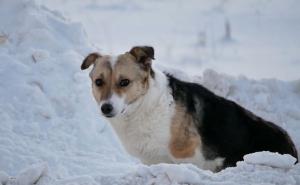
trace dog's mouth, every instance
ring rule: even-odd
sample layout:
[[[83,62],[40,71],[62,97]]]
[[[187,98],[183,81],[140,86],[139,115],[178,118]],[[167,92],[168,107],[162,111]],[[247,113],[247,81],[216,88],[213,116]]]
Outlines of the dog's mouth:
[[[104,115],[105,117],[110,118],[114,117],[114,115]]]
[[[117,116],[117,114],[103,114],[103,113],[101,114],[107,118],[112,118]],[[125,108],[123,109],[122,110],[119,115],[123,115],[125,112]]]
[[[111,118],[115,117],[115,114],[104,114],[102,113],[103,116],[107,118]]]
[[[126,109],[124,108],[123,108],[120,113],[115,113],[115,112],[107,114],[103,114],[105,113],[101,112],[101,115],[107,118],[111,118],[123,115],[126,113]]]

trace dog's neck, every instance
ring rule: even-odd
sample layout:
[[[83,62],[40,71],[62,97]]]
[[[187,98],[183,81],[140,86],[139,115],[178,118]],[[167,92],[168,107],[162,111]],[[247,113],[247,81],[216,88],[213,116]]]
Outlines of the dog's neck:
[[[171,93],[168,85],[168,81],[166,75],[162,73],[162,72],[158,70],[154,70],[155,74],[153,78],[150,78],[149,88],[146,94],[137,101],[132,110],[134,112],[130,112],[127,116],[137,116],[146,111],[148,115],[150,113],[160,105],[167,107],[171,102],[173,100],[171,97]]]
[[[146,163],[153,164],[151,163],[165,162],[169,160],[167,157],[165,160],[160,159],[168,155],[167,149],[162,151],[161,148],[167,148],[170,135],[170,126],[175,110],[175,104],[168,84],[168,80],[166,75],[159,71],[155,71],[155,77],[150,80],[148,92],[128,107],[123,115],[109,119],[111,124],[123,145],[130,154],[139,158]],[[158,158],[153,157],[153,152],[155,152]]]

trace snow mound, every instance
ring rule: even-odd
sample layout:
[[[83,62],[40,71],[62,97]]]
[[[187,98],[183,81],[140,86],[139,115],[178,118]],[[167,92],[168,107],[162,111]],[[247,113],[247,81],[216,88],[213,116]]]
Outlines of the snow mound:
[[[118,175],[104,176],[95,174],[91,176],[87,175],[61,179],[56,179],[46,173],[47,167],[43,164],[34,165],[24,170],[18,176],[8,178],[6,175],[4,184],[16,185],[21,182],[22,185],[31,185],[35,184],[40,185],[63,185],[67,184],[86,185],[108,184],[121,185],[148,185],[152,184],[175,185],[210,185],[214,184],[219,185],[237,185],[241,184],[248,185],[274,184],[287,185],[298,185],[300,182],[300,164],[294,165],[289,163],[296,160],[295,159],[286,155],[274,154],[276,155],[266,152],[259,152],[257,153],[247,155],[247,161],[242,161],[237,163],[237,167],[232,168],[228,168],[218,173],[214,173],[210,171],[202,170],[191,164],[161,164],[148,166],[144,165],[136,165],[134,169],[122,176]],[[274,161],[279,160],[274,164],[287,164],[273,167],[274,163],[272,162],[270,167],[268,163],[261,164],[258,158],[271,157]],[[289,170],[287,167],[289,164]]]
[[[5,173],[6,172],[0,171],[0,184],[3,185],[1,184],[6,184],[9,178],[9,176]]]
[[[114,184],[129,184],[133,185],[146,184],[153,184],[176,185],[182,184],[205,185],[210,185],[214,184],[219,185],[241,185],[239,184],[248,185],[274,184],[287,185],[296,185],[300,183],[300,165],[298,164],[294,166],[290,169],[282,168],[274,168],[270,166],[264,165],[249,164],[243,161],[238,163],[237,167],[232,168],[228,168],[218,173],[212,173],[212,172],[199,169],[193,165],[185,164],[176,165],[172,164],[162,164],[150,166],[141,166],[137,168],[136,172],[130,174],[122,178],[118,181],[110,181]],[[258,153],[248,155],[251,156],[264,155],[264,151],[262,154]],[[282,158],[282,161],[285,161],[285,156],[277,156],[277,158]]]
[[[57,12],[52,11],[29,0],[16,0],[14,1],[0,1],[0,33],[6,41],[0,43],[0,88],[0,170],[14,176],[27,166],[46,161],[52,174],[56,178],[61,178],[78,175],[89,174],[95,171],[104,171],[108,173],[120,173],[124,168],[128,169],[128,165],[133,163],[120,146],[111,130],[101,118],[90,91],[90,86],[87,72],[82,72],[79,67],[85,55],[95,49],[88,44],[86,35],[82,28],[81,24],[67,21]],[[118,165],[113,164],[118,161]]]
[[[16,184],[29,185],[31,185],[39,181],[39,180],[42,176],[46,174],[47,170],[47,164],[43,163],[41,164],[39,164],[33,165],[28,168],[21,171],[20,174],[17,175],[16,180],[15,179]]]
[[[35,164],[30,166],[25,169],[21,170],[21,172],[15,177],[10,177],[6,174],[4,172],[0,172],[0,181],[2,184],[0,185],[31,185],[36,184],[42,180],[47,173],[48,171],[48,167],[46,163],[41,163],[39,164]]]
[[[286,154],[282,155],[278,153],[274,153],[266,151],[264,152],[258,152],[251,154],[245,155],[243,158],[246,163],[251,164],[256,164],[270,166],[280,168],[285,168],[289,169],[292,168],[297,160],[293,157],[290,155]]]

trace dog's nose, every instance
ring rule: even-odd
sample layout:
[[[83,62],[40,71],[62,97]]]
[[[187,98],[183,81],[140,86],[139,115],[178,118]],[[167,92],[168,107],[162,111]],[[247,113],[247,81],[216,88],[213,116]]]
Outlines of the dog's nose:
[[[101,110],[103,113],[103,114],[107,115],[111,113],[113,109],[113,106],[111,104],[107,103],[106,103],[101,106]]]

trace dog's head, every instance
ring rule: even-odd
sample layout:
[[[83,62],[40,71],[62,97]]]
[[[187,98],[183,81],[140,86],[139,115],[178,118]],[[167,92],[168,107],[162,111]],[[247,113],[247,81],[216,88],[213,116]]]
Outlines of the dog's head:
[[[107,55],[101,55],[98,53],[91,53],[85,58],[81,66],[82,70],[86,69],[93,64],[93,68],[90,73],[90,77],[92,81],[92,90],[94,97],[98,104],[103,115],[107,117],[114,117],[126,112],[126,108],[144,95],[149,88],[150,79],[154,76],[151,66],[151,62],[154,57],[154,48],[147,46],[135,46],[130,51],[120,55],[115,58]]]

